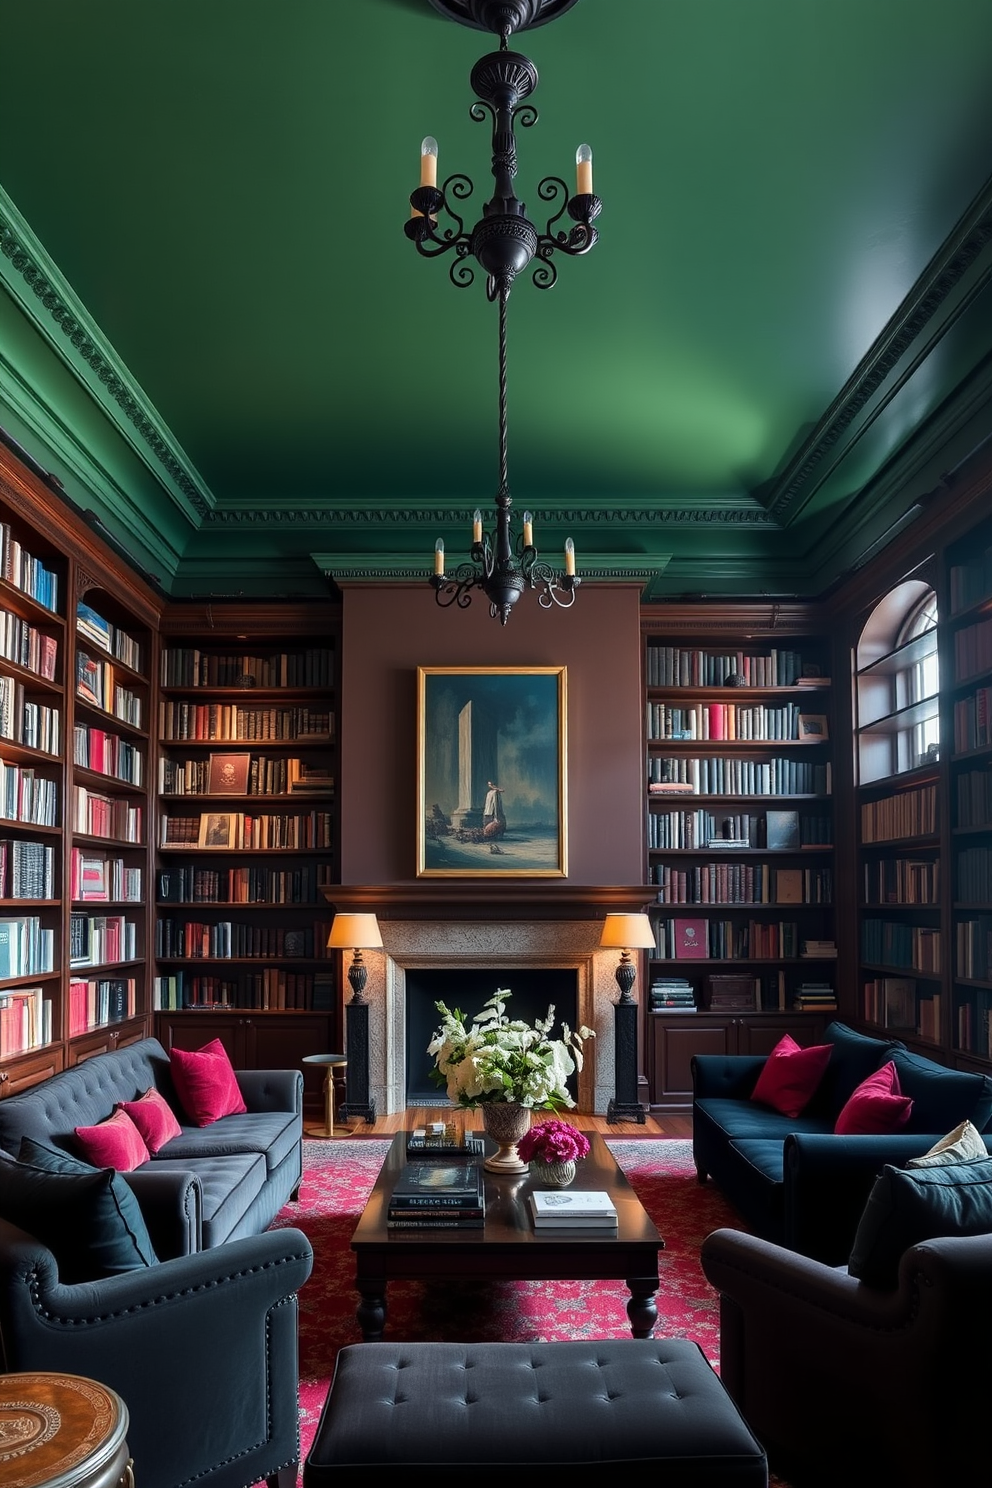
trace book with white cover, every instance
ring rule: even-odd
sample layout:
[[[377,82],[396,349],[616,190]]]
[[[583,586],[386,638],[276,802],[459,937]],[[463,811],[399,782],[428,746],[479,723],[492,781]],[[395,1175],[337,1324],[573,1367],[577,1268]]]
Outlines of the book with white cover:
[[[617,1222],[617,1211],[606,1191],[557,1190],[538,1190],[531,1193],[529,1199],[536,1226],[600,1225],[615,1226]]]

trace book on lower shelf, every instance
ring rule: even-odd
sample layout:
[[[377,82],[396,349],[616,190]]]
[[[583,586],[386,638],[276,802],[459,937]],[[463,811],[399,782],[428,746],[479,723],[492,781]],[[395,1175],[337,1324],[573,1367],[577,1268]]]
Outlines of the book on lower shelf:
[[[595,1227],[616,1228],[618,1218],[616,1209],[608,1193],[601,1191],[557,1190],[535,1190],[528,1196],[535,1228]]]

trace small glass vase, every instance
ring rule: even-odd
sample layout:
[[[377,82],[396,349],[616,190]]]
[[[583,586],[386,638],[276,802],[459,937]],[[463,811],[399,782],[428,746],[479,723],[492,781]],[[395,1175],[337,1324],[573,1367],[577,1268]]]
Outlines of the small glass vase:
[[[576,1173],[576,1162],[572,1160],[562,1162],[546,1163],[532,1158],[530,1165],[531,1178],[537,1186],[551,1188],[562,1188],[568,1186],[574,1180]]]
[[[483,1122],[485,1133],[499,1145],[499,1151],[484,1160],[484,1168],[490,1172],[508,1174],[520,1174],[527,1171],[527,1164],[521,1159],[517,1150],[517,1144],[530,1127],[531,1109],[517,1103],[503,1102],[482,1103]]]

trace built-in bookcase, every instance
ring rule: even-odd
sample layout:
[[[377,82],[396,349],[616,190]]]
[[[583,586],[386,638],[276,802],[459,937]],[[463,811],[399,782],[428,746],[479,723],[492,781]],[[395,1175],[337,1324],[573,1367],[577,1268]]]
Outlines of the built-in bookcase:
[[[836,1005],[833,856],[833,805],[830,649],[813,606],[670,605],[644,612],[646,868],[656,942],[645,991],[652,1104],[663,1109],[681,1109],[691,1101],[690,1061],[693,1053],[767,1052],[786,1030],[811,1043]]]

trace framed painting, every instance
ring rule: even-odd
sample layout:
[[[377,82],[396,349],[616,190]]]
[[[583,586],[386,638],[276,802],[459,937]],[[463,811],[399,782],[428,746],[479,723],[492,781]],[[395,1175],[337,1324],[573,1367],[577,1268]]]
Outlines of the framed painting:
[[[207,794],[238,795],[247,795],[251,756],[247,753],[219,754],[209,754]]]
[[[238,813],[204,812],[200,816],[198,843],[199,849],[216,850],[231,850],[241,847],[241,818]]]
[[[459,878],[567,877],[566,667],[494,668],[420,667],[418,671],[417,876]]]

